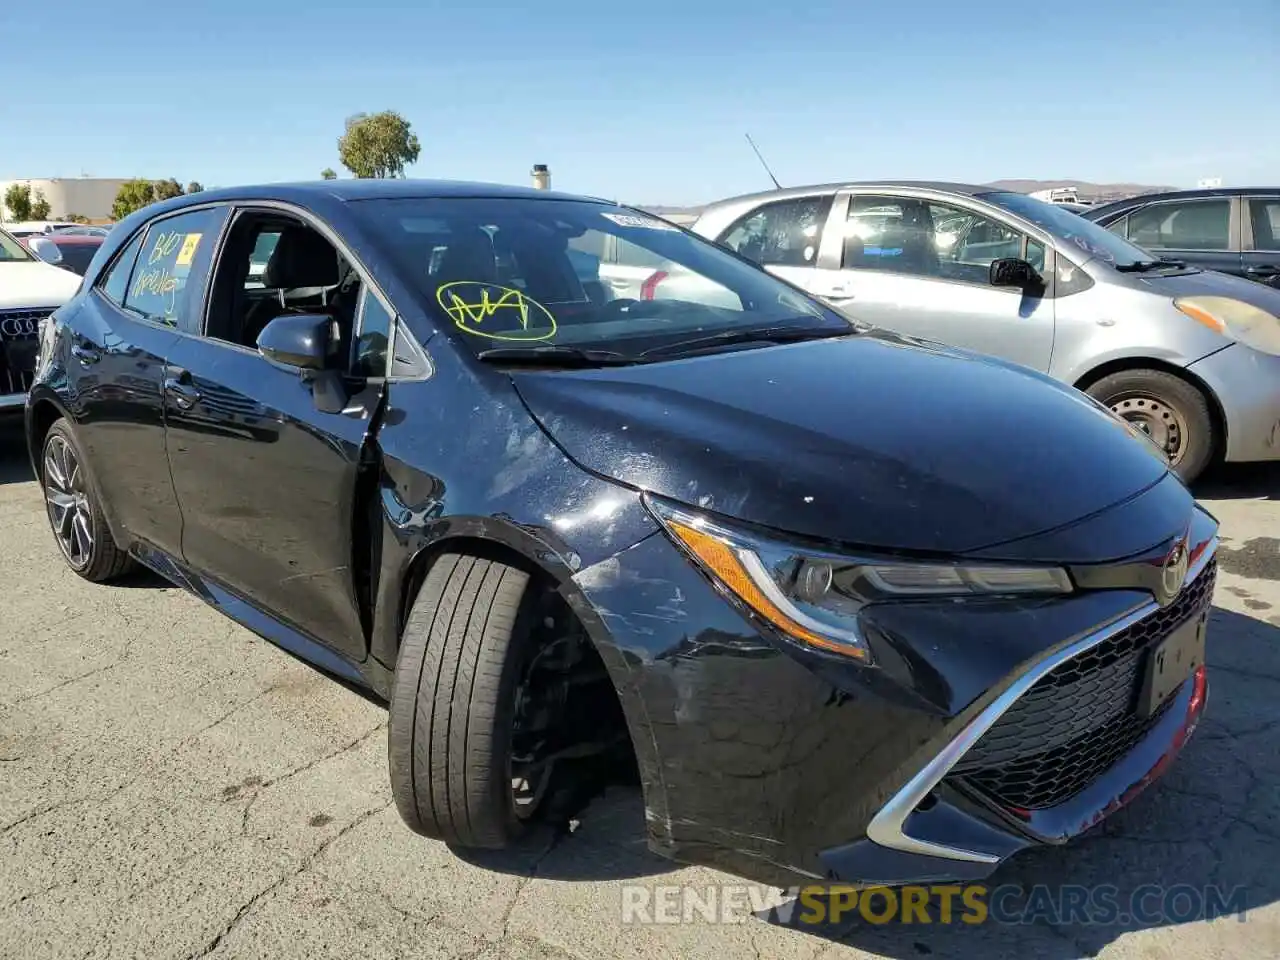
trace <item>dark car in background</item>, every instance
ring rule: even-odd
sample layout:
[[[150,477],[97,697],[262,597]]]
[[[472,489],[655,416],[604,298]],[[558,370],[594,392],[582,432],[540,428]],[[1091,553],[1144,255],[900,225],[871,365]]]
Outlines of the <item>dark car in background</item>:
[[[1220,271],[1280,287],[1280,187],[1238,187],[1145,194],[1089,208],[1080,214],[1143,248],[1170,259],[1181,260],[1195,267]]]
[[[77,575],[105,583],[140,561],[321,670],[389,701],[388,764],[396,807],[413,831],[469,848],[505,847],[602,769],[639,772],[650,847],[668,857],[719,866],[779,886],[827,879],[876,884],[983,877],[1016,851],[1077,836],[1158,778],[1195,728],[1206,700],[1205,629],[1215,576],[1216,526],[1145,436],[1066,384],[998,359],[863,327],[725,249],[635,209],[540,190],[403,180],[353,180],[208,191],[151,205],[116,226],[76,296],[44,327],[25,428],[57,547]],[[629,297],[599,275],[620,242],[682,270],[680,296]]]
[[[44,261],[66,269],[80,276],[84,275],[92,259],[105,239],[103,235],[75,234],[53,231],[48,233],[29,236],[21,239],[22,243]]]

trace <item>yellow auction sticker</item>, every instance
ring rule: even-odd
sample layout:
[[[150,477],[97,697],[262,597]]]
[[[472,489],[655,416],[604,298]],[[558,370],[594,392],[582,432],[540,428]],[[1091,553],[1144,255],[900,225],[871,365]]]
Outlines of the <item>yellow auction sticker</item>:
[[[180,266],[190,266],[202,237],[202,233],[190,233],[186,235],[176,258],[175,265]]]

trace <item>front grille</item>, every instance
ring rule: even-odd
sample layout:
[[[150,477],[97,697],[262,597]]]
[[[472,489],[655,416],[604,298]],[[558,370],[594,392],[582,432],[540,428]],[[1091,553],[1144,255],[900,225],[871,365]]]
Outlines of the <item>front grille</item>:
[[[1154,613],[1051,671],[1018,700],[953,768],[952,773],[1007,807],[1035,810],[1055,807],[1081,792],[1137,744],[1161,717],[1142,718],[1135,710],[1146,652],[1211,602],[1217,566],[1211,561],[1173,604]]]
[[[0,310],[0,395],[19,394],[26,393],[31,388],[39,343],[39,322],[51,314],[52,308],[40,309]]]

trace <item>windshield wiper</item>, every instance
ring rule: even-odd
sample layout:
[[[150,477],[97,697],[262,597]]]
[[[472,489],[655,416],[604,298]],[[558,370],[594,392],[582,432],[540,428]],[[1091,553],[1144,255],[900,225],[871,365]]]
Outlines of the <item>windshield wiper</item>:
[[[736,330],[728,330],[650,348],[639,355],[643,358],[683,353],[717,346],[744,343],[781,343],[805,340],[849,336],[860,332],[858,328],[851,325],[847,327],[800,327],[788,325]]]
[[[1141,260],[1126,264],[1115,264],[1115,269],[1120,272],[1145,272],[1156,269],[1182,269],[1186,267],[1185,261],[1169,259],[1159,259],[1155,260]]]
[[[625,365],[637,362],[635,357],[614,351],[581,348],[565,345],[548,344],[540,346],[495,347],[480,351],[476,356],[483,361],[504,364],[550,366],[563,368]]]

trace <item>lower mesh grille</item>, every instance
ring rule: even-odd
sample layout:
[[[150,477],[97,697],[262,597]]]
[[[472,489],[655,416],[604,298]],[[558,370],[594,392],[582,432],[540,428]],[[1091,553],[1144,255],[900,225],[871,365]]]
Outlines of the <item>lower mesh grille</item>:
[[[983,791],[1003,806],[1028,810],[1046,809],[1059,805],[1085,789],[1128,752],[1151,730],[1172,702],[1172,697],[1154,717],[1143,718],[1135,711],[1146,653],[1174,630],[1199,613],[1211,601],[1217,567],[1211,562],[1174,602],[1056,668],[1040,680],[1003,715],[953,769],[951,775]]]

